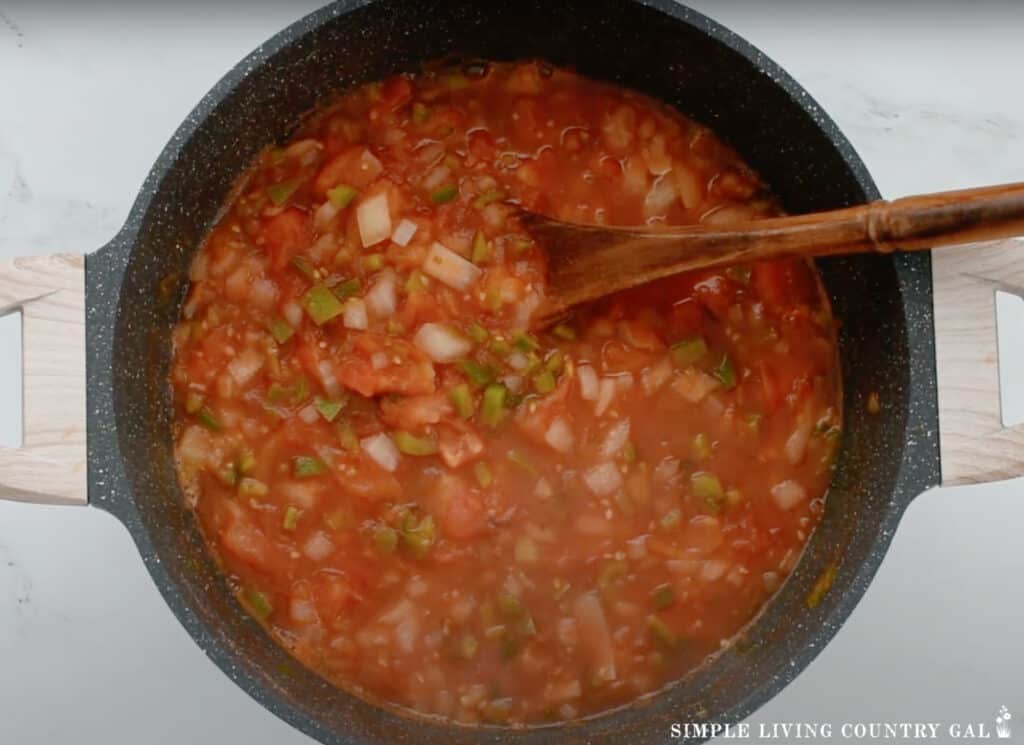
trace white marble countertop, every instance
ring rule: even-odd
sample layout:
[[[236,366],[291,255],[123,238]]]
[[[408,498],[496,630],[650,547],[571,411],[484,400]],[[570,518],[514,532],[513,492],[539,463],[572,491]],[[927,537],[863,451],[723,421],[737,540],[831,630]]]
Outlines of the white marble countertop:
[[[0,258],[56,251],[88,252],[104,244],[120,227],[150,166],[180,121],[214,82],[259,42],[316,6],[316,0],[283,2],[134,4],[109,0],[77,3],[0,0]],[[206,659],[163,604],[124,528],[100,510],[0,504],[0,745],[47,745],[66,742],[147,745],[179,745],[183,742],[288,745],[312,742],[253,703]],[[695,5],[758,45],[803,83],[848,134],[887,196],[1024,179],[1024,2],[975,1],[956,4],[799,2],[766,3],[701,1]],[[837,637],[798,679],[755,715],[752,721],[971,721],[991,724],[1001,704],[1014,711],[1018,739],[1024,739],[1024,530],[1024,492],[1019,481],[996,486],[932,491],[913,503],[871,588]],[[16,356],[11,324],[0,322],[0,443],[13,444],[17,434]]]

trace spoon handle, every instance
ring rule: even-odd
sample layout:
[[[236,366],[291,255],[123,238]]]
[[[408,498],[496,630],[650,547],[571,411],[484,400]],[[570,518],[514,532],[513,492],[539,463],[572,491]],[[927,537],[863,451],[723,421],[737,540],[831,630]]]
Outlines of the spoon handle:
[[[530,213],[521,216],[525,228],[545,246],[548,259],[548,316],[553,317],[576,305],[677,273],[732,264],[784,258],[910,251],[1024,235],[1024,182],[901,198],[825,212],[765,219],[726,225],[704,225],[670,228],[659,227],[623,228],[566,223]]]

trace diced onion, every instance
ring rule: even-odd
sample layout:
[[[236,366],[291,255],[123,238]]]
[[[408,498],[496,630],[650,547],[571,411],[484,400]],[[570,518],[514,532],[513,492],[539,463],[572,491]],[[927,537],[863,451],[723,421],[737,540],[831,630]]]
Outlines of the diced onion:
[[[608,458],[614,457],[621,452],[629,439],[630,431],[630,421],[628,417],[620,420],[610,427],[601,446],[600,452],[603,457]]]
[[[703,372],[691,369],[681,371],[679,377],[672,383],[672,388],[682,395],[689,403],[698,403],[719,386],[719,382],[713,377]]]
[[[346,304],[343,317],[344,327],[355,330],[365,330],[368,326],[368,317],[366,305],[362,299],[356,298],[351,298]]]
[[[577,373],[579,384],[581,398],[585,400],[592,401],[597,400],[599,392],[599,383],[597,375],[594,369],[588,365],[580,365],[577,369]]]
[[[443,165],[439,165],[429,171],[422,181],[422,186],[429,191],[441,186],[449,177],[451,173],[450,169]]]
[[[596,416],[602,416],[612,403],[616,388],[616,384],[614,379],[605,377],[600,380],[599,389],[595,410]]]
[[[335,375],[332,363],[326,360],[323,360],[318,363],[318,369],[320,380],[325,392],[330,398],[336,398],[340,396],[342,392],[341,387]]]
[[[263,278],[253,282],[250,293],[250,300],[254,306],[265,310],[271,307],[277,299],[277,288],[273,281]]]
[[[530,321],[534,313],[540,306],[542,302],[542,296],[534,291],[526,295],[521,302],[516,307],[516,315],[514,323],[517,328],[527,329],[530,325]]]
[[[517,351],[509,355],[506,360],[509,366],[518,371],[522,371],[529,365],[529,361],[523,353]]]
[[[553,489],[550,483],[547,479],[542,477],[537,482],[534,488],[533,495],[540,498],[548,498],[554,495]]]
[[[606,617],[599,597],[595,592],[588,592],[581,595],[574,604],[573,611],[577,622],[580,641],[591,659],[592,669],[596,678],[603,681],[611,681],[617,678],[613,644]]]
[[[363,247],[369,247],[389,238],[392,232],[392,228],[387,195],[382,192],[363,201],[357,208],[357,222]]]
[[[285,481],[275,487],[275,494],[279,494],[285,502],[304,510],[311,510],[315,508],[319,500],[320,492],[315,484],[304,481]]]
[[[784,450],[785,455],[790,464],[796,465],[803,461],[811,434],[813,427],[813,423],[808,415],[799,419],[795,428],[785,443]]]
[[[507,375],[500,379],[502,383],[511,393],[515,394],[522,393],[524,381],[521,375]]]
[[[711,559],[704,562],[700,572],[700,579],[706,582],[713,582],[719,580],[726,572],[729,568],[729,564],[725,560],[719,559]]]
[[[293,300],[286,303],[283,307],[282,311],[286,321],[295,329],[301,326],[303,319],[303,311],[300,305]]]
[[[386,353],[381,351],[382,352],[375,352],[371,357],[371,364],[374,370],[378,370],[382,369],[388,365],[388,357]]]
[[[621,488],[623,481],[622,476],[615,464],[611,463],[603,463],[589,469],[583,473],[583,480],[593,493],[598,496],[608,496]]]
[[[391,241],[400,246],[407,246],[419,228],[416,222],[403,218],[394,229],[391,237]]]
[[[468,354],[472,348],[471,342],[453,329],[445,325],[436,323],[424,323],[416,333],[413,340],[415,344],[436,362],[445,363],[450,363]]]
[[[384,271],[379,277],[365,296],[365,301],[368,311],[379,317],[387,317],[393,314],[397,307],[396,277],[392,271]]]
[[[262,354],[254,349],[248,349],[233,359],[228,365],[228,370],[235,382],[240,385],[244,385],[250,381],[259,371],[263,367],[265,360]]]
[[[290,606],[290,616],[293,621],[299,624],[306,625],[315,623],[318,619],[315,607],[311,601],[297,598],[292,598]]]
[[[477,281],[482,272],[477,266],[452,251],[440,243],[436,242],[430,248],[423,265],[423,271],[430,276],[455,289],[464,291]]]
[[[571,427],[564,417],[556,417],[549,426],[545,434],[545,441],[554,449],[563,454],[567,454],[572,451],[574,443],[574,439]]]
[[[807,496],[806,492],[800,484],[791,480],[784,480],[771,488],[770,492],[779,508],[783,510],[789,510],[805,500]]]
[[[303,547],[303,552],[311,561],[320,562],[328,558],[335,551],[335,546],[327,536],[321,531],[317,531],[308,538]]]
[[[309,424],[315,423],[319,417],[319,414],[316,408],[312,405],[308,405],[299,411],[299,418],[306,423]]]
[[[386,471],[392,472],[397,469],[400,455],[398,450],[391,438],[383,433],[364,438],[360,441],[362,449],[374,462]]]
[[[662,387],[670,378],[673,371],[673,367],[672,363],[668,357],[664,357],[658,362],[649,368],[645,369],[641,375],[641,383],[646,394],[651,395]]]

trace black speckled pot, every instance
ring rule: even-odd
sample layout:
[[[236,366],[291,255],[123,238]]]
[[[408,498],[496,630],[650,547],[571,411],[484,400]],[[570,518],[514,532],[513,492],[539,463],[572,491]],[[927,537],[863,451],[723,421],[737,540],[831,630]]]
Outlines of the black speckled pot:
[[[218,213],[231,185],[263,144],[286,137],[296,120],[326,95],[454,52],[500,59],[537,57],[652,94],[715,129],[761,172],[791,213],[839,208],[880,196],[853,148],[805,91],[772,62],[731,32],[670,0],[503,0],[439,2],[345,0],[325,8],[290,27],[242,61],[204,98],[173,137],[149,175],[126,226],[111,243],[87,259],[89,500],[125,522],[166,601],[202,649],[240,686],[273,712],[324,743],[501,743],[626,742],[637,745],[668,741],[672,721],[726,723],[741,720],[780,690],[816,656],[852,611],[882,560],[901,514],[913,496],[939,482],[930,259],[926,254],[823,261],[821,267],[841,325],[847,432],[825,515],[792,577],[736,644],[692,676],[642,704],[582,723],[523,732],[499,728],[468,729],[403,718],[347,695],[297,664],[241,611],[207,556],[191,515],[181,502],[172,462],[169,384],[170,335],[185,289],[189,260]],[[888,407],[884,418],[865,415],[866,392],[879,390]],[[807,596],[822,576],[833,576],[831,588],[815,605]]]

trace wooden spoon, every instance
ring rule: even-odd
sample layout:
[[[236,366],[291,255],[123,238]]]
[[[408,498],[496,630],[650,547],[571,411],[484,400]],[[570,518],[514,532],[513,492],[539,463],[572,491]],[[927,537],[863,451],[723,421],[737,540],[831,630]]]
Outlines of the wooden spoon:
[[[1024,235],[1024,183],[1011,184],[907,197],[890,202],[882,200],[854,207],[825,212],[726,224],[677,227],[621,228],[563,222],[525,211],[518,215],[525,228],[546,251],[548,264],[547,296],[532,325],[543,328],[563,316],[575,306],[664,277],[693,270],[772,259],[919,250]]]

